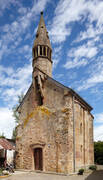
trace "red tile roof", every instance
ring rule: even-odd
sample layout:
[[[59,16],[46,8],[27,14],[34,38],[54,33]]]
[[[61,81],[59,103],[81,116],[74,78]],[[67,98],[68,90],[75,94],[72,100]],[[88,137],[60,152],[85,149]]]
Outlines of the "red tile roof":
[[[2,149],[11,150],[15,150],[15,148],[8,140],[4,138],[0,138],[0,145],[4,148]]]

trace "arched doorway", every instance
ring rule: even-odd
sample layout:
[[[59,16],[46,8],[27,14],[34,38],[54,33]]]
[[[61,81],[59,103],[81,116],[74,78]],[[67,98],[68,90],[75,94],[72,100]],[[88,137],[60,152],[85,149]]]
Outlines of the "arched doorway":
[[[34,160],[35,170],[41,170],[42,172],[43,168],[43,155],[42,148],[35,148],[34,151]]]

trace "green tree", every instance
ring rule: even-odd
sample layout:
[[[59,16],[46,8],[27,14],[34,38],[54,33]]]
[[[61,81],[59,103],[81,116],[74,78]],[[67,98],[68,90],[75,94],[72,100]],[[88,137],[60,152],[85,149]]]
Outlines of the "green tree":
[[[18,102],[12,109],[13,113],[13,117],[15,118],[16,125],[17,124],[19,123],[19,117],[18,108],[22,101],[24,97],[24,95],[22,94],[18,96]]]
[[[102,165],[103,165],[103,142],[101,141],[97,141],[99,142],[94,142],[94,159],[95,163]]]
[[[6,138],[6,137],[3,132],[1,135],[0,133],[0,138]]]
[[[13,130],[12,136],[12,140],[13,138],[15,141],[17,133],[16,130],[17,126],[19,122],[19,117],[18,108],[22,101],[24,97],[24,94],[22,94],[18,96],[18,103],[12,108],[13,114],[14,119],[15,117],[16,126]]]
[[[13,140],[16,140],[17,133],[16,129],[17,125],[13,130],[12,137]]]

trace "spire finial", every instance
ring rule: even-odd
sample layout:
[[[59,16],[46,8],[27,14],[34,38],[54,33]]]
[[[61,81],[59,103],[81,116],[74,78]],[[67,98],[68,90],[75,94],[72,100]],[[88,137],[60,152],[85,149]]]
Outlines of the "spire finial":
[[[41,14],[40,19],[39,25],[37,31],[36,35],[36,39],[35,39],[33,47],[35,46],[36,47],[38,45],[42,45],[47,46],[51,49],[52,49],[51,46],[49,38],[45,24],[43,16],[43,11],[41,11],[40,14]]]

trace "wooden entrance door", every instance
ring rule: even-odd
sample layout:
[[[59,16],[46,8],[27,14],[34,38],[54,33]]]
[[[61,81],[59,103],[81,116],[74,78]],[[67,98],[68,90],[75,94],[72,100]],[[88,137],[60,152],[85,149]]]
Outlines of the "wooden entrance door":
[[[43,165],[42,152],[42,148],[35,148],[34,151],[34,158],[35,170],[43,170]]]

